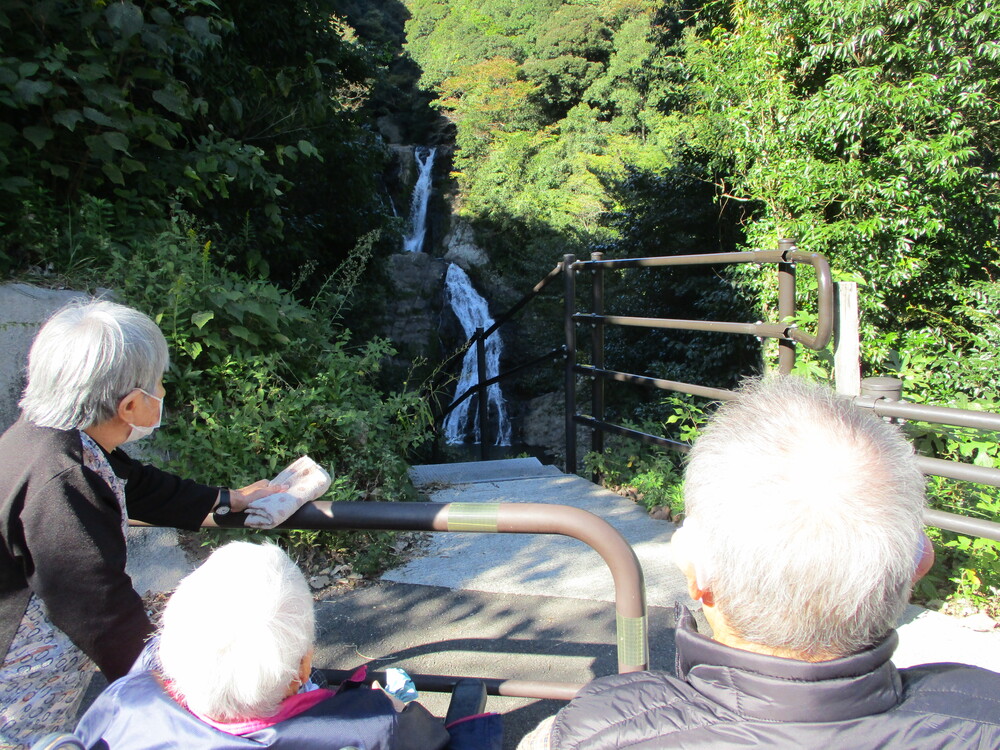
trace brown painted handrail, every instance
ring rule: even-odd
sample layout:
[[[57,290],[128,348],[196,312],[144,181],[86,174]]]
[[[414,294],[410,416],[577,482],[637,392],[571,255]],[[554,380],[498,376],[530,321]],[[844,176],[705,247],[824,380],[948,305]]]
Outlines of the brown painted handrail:
[[[528,503],[426,503],[320,502],[305,505],[278,528],[287,529],[407,530],[452,532],[557,534],[574,538],[585,543],[599,553],[609,568],[614,582],[619,673],[648,669],[648,629],[643,572],[633,549],[615,528],[594,514],[571,506]],[[243,513],[224,516],[220,526],[237,528],[243,525]]]
[[[824,256],[814,253],[805,253],[793,249],[784,250],[722,253],[607,260],[576,261],[573,269],[599,268],[611,269],[726,264],[765,263],[804,263],[812,266],[817,276],[817,328],[814,335],[784,323],[772,324],[757,323],[751,324],[681,320],[640,318],[617,316],[575,315],[576,320],[592,322],[598,320],[616,325],[739,333],[772,338],[789,338],[811,349],[818,350],[825,348],[832,338],[834,323],[834,288],[829,264]]]

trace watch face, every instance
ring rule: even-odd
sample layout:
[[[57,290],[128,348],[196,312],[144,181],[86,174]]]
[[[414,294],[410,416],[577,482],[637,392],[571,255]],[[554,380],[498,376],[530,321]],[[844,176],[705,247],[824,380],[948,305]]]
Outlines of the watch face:
[[[232,508],[228,505],[224,505],[216,508],[215,514],[221,516],[229,514]]]

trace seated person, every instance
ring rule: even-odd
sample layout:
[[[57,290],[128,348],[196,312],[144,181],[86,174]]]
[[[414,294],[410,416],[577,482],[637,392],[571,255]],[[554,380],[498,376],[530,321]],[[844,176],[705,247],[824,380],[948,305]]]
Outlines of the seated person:
[[[338,748],[434,750],[448,746],[449,736],[442,723],[415,701],[404,705],[384,692],[348,681],[336,691],[317,687],[310,679],[314,639],[313,600],[303,575],[286,554],[274,545],[234,542],[217,549],[202,566],[185,578],[167,603],[158,639],[152,640],[131,673],[113,683],[88,710],[75,730],[88,749],[133,750],[172,747],[226,750],[269,747]]]
[[[898,639],[894,627],[908,601],[912,583],[928,570],[934,555],[922,528],[924,485],[910,446],[895,428],[829,391],[790,377],[753,383],[717,412],[690,453],[685,479],[686,521],[672,538],[673,556],[687,576],[691,598],[700,600],[715,636],[698,635],[691,613],[678,606],[675,675],[644,671],[599,678],[521,742],[519,749],[574,749],[751,746],[877,748],[1000,747],[1000,674],[961,664],[933,664],[898,670],[890,660]]]

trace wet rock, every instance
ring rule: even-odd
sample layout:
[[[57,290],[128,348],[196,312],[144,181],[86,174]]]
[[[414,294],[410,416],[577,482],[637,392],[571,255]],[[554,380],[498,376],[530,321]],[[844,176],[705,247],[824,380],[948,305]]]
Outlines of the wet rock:
[[[452,227],[444,239],[444,244],[446,248],[445,260],[452,262],[467,271],[474,267],[480,267],[488,264],[489,259],[484,250],[476,244],[472,227],[466,222],[455,219]]]

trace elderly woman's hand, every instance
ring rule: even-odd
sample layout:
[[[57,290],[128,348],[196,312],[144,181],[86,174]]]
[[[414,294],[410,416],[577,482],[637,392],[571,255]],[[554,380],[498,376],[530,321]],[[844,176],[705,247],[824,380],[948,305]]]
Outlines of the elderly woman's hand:
[[[288,484],[275,485],[271,485],[269,480],[263,479],[252,484],[239,489],[231,490],[230,499],[231,505],[233,512],[241,512],[245,511],[248,505],[254,501],[275,494],[288,490]]]
[[[320,497],[329,489],[332,480],[328,472],[307,456],[302,456],[271,480],[271,487],[281,487],[282,492],[253,500],[246,509],[245,525],[254,528],[272,528],[284,522],[303,505]]]

